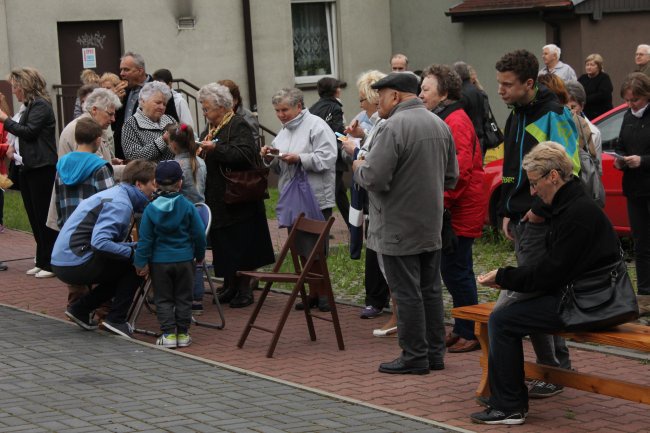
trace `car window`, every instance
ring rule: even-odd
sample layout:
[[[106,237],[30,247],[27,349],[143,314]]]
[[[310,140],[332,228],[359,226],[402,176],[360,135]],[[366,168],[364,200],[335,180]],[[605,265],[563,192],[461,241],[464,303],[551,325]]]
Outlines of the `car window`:
[[[600,129],[602,140],[602,147],[603,151],[608,150],[613,150],[617,143],[623,119],[626,109],[623,109],[609,116],[595,124]]]

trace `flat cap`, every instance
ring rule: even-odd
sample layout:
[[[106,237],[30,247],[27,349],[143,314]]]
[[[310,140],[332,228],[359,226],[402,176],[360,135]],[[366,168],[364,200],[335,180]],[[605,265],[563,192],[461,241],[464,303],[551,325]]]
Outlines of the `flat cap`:
[[[417,76],[411,72],[392,72],[370,86],[377,90],[385,88],[393,89],[402,92],[417,94],[418,92],[418,84],[419,84]]]

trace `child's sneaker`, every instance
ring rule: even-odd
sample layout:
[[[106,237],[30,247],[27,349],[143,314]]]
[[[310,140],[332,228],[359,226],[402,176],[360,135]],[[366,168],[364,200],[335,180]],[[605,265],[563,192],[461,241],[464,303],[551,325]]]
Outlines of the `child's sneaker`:
[[[180,333],[176,335],[176,339],[178,347],[187,347],[192,343],[192,339],[188,333]]]
[[[191,308],[193,317],[194,316],[199,316],[203,314],[203,304],[199,303],[193,303]]]
[[[172,333],[167,333],[163,334],[157,339],[156,344],[167,348],[176,348],[177,346],[177,338],[176,334]]]

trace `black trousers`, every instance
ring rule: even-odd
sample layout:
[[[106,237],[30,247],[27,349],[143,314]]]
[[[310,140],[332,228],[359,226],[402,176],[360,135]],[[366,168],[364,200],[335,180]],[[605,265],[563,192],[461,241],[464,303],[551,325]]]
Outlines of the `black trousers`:
[[[133,266],[129,260],[116,260],[95,254],[91,259],[82,265],[74,266],[53,266],[53,271],[59,279],[68,284],[79,285],[97,284],[97,286],[73,305],[85,312],[91,312],[112,298],[113,299],[110,311],[106,319],[110,322],[119,324],[126,322],[129,308],[132,304],[135,292],[142,279],[137,275]]]
[[[402,350],[401,359],[407,365],[413,367],[428,367],[430,363],[442,362],[444,358],[445,346],[444,310],[442,295],[442,286],[440,274],[440,266],[441,250],[407,256],[392,256],[381,254],[387,279],[398,307],[397,312],[398,341]]]
[[[365,266],[365,290],[366,292],[365,305],[370,305],[380,310],[384,308],[390,296],[388,285],[380,269],[377,257],[377,253],[373,250],[366,247]]]
[[[628,198],[627,202],[629,219],[635,246],[635,259],[637,274],[638,295],[650,295],[650,197],[639,197],[637,198]]]
[[[348,227],[350,226],[349,221],[349,209],[350,205],[349,200],[347,194],[347,189],[344,182],[343,177],[344,171],[336,171],[335,184],[335,201],[338,208],[345,222]]]
[[[527,335],[559,331],[563,326],[557,311],[560,297],[553,295],[545,295],[540,297],[519,301],[502,307],[493,311],[488,322],[489,346],[488,376],[491,394],[490,405],[494,408],[501,411],[516,411],[523,410],[528,407],[528,390],[525,383],[524,358],[522,338]]]
[[[24,205],[37,246],[36,253],[36,266],[41,269],[51,271],[51,267],[50,263],[52,250],[58,233],[46,226],[47,218],[56,170],[56,166],[46,166],[35,169],[28,169],[23,168],[20,172],[20,189]]]
[[[154,296],[157,317],[160,324],[160,328],[163,333],[187,333],[191,323],[192,313],[191,309],[193,296],[194,274],[194,265],[192,261],[174,263],[151,263],[150,268],[150,274],[155,291]]]

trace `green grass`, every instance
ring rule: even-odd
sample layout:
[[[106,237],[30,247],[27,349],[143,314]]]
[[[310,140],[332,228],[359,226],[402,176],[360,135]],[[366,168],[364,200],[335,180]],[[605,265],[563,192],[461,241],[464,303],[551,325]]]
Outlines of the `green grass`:
[[[32,233],[31,227],[25,210],[20,192],[11,190],[5,191],[4,216],[4,224],[6,227],[24,231]]]

